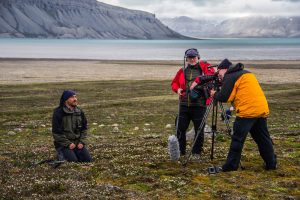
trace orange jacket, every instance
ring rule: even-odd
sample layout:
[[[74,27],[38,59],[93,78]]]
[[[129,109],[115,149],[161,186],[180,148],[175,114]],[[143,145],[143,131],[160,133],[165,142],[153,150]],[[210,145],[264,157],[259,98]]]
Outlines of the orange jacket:
[[[231,102],[235,108],[237,117],[248,118],[268,117],[269,113],[269,109],[267,100],[254,74],[251,73],[243,69],[243,65],[238,63],[235,67],[229,68],[224,77],[222,87],[220,92],[216,93],[215,97],[218,101],[227,102]]]

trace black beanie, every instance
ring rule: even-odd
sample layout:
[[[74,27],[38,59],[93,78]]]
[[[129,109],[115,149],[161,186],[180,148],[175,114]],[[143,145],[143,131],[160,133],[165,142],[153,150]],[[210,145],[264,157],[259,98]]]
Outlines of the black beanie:
[[[66,100],[67,100],[71,97],[77,94],[73,91],[71,90],[65,90],[62,94],[61,98],[60,99],[60,106],[63,106]]]
[[[220,69],[227,69],[233,64],[227,59],[225,59],[219,64],[217,69],[219,70]]]

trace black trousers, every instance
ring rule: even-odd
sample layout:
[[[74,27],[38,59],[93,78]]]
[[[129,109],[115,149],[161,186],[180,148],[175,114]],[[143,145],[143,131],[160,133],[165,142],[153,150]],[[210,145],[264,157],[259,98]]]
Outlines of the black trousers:
[[[72,149],[72,150],[66,147],[57,147],[56,149],[58,156],[58,160],[66,160],[70,162],[91,162],[92,160],[91,156],[89,152],[85,146],[81,149],[77,149],[79,148]]]
[[[180,105],[179,111],[180,110],[179,114],[177,132],[177,136],[179,143],[180,151],[181,155],[185,155],[186,153],[186,131],[188,128],[191,120],[193,122],[195,131],[195,137],[196,137],[198,129],[201,123],[206,110],[206,107],[196,106],[190,106]],[[202,151],[204,139],[204,125],[203,127],[200,131],[199,135],[192,150],[193,155],[194,154],[198,154]]]
[[[267,118],[241,118],[237,117],[234,123],[233,134],[231,139],[231,143],[226,163],[222,167],[224,171],[232,171],[237,170],[240,162],[242,150],[244,143],[248,133],[249,132],[257,145],[260,155],[264,161],[266,169],[275,169],[277,164],[276,157],[274,153],[273,144],[268,131],[267,124]]]

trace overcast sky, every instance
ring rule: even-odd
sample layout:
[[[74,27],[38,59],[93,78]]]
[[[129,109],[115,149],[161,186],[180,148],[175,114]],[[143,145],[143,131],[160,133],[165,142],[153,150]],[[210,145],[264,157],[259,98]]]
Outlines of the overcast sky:
[[[98,1],[127,8],[147,11],[156,14],[157,18],[167,17],[186,16],[194,18],[198,18],[209,17],[213,16],[216,17],[236,17],[256,15],[265,16],[300,16],[300,0],[98,0]]]

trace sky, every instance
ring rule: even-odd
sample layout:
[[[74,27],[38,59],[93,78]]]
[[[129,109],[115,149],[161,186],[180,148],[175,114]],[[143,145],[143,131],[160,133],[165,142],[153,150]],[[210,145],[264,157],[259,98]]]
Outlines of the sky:
[[[300,0],[98,0],[98,1],[113,5],[119,6],[131,9],[147,11],[148,12],[153,13],[159,18],[186,16],[193,18],[213,17],[218,18],[238,17],[251,16],[300,16]]]

